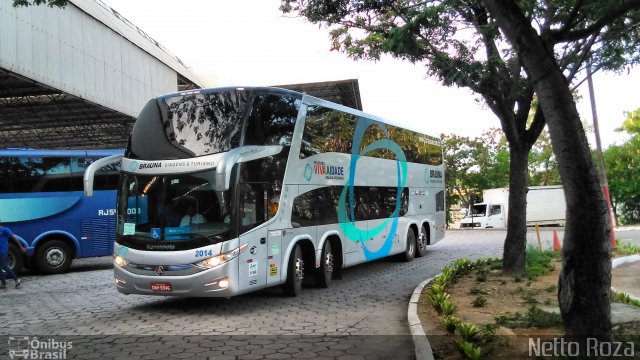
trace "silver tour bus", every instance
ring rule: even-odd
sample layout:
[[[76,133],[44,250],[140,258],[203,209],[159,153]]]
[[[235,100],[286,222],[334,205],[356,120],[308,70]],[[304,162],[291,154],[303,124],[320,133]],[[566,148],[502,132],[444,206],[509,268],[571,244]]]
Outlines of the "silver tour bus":
[[[407,261],[426,254],[426,246],[443,239],[445,223],[444,168],[441,143],[438,139],[356,110],[300,93],[276,88],[236,88],[226,87],[175,93],[154,98],[145,105],[136,121],[124,156],[115,156],[95,162],[85,173],[85,191],[91,195],[94,170],[108,163],[120,162],[122,172],[118,191],[116,237],[114,248],[114,274],[116,290],[125,294],[227,297],[281,284],[286,294],[294,296],[301,292],[303,278],[312,278],[317,286],[327,287],[332,280],[340,277],[343,268],[392,255]]]

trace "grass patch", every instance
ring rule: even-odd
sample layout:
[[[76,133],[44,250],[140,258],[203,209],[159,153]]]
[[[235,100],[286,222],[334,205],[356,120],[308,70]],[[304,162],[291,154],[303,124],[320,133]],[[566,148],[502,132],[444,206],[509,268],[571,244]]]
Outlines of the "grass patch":
[[[470,289],[469,294],[474,295],[486,295],[489,294],[485,291],[481,289],[475,287]]]
[[[640,307],[640,301],[633,299],[631,299],[629,295],[623,292],[617,292],[612,290],[610,296],[612,302],[625,304]]]
[[[497,324],[509,328],[526,328],[530,327],[543,328],[549,328],[558,326],[562,326],[562,319],[560,314],[545,312],[533,305],[530,305],[528,309],[527,313],[523,315],[517,312],[513,314],[512,313],[508,313],[497,315],[495,318]]]
[[[554,268],[554,260],[560,258],[562,254],[548,250],[540,250],[532,246],[528,246],[526,253],[526,259],[525,272],[524,276],[530,280],[534,280],[551,272]]]
[[[485,306],[487,302],[487,298],[486,297],[482,295],[479,295],[473,300],[472,305],[474,307],[483,307]]]
[[[614,255],[621,256],[625,256],[629,255],[640,254],[640,246],[628,243],[622,244],[621,240],[616,240],[616,248],[614,251]]]

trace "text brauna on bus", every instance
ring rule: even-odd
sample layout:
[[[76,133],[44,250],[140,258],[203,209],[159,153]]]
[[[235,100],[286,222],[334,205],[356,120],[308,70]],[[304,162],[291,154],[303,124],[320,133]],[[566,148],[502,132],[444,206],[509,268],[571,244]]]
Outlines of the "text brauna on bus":
[[[312,275],[317,286],[326,287],[346,267],[396,254],[407,261],[426,254],[426,246],[443,238],[445,225],[444,174],[441,143],[438,138],[419,133],[362,112],[293,91],[273,88],[215,88],[170,94],[153,99],[143,108],[133,128],[130,143],[123,157],[106,160],[120,162],[122,171],[117,204],[116,242],[114,246],[115,283],[119,292],[127,294],[227,297],[281,284],[286,294],[294,296],[300,293],[303,278]],[[85,191],[91,194],[93,166],[85,174]],[[184,222],[185,217],[198,221]]]

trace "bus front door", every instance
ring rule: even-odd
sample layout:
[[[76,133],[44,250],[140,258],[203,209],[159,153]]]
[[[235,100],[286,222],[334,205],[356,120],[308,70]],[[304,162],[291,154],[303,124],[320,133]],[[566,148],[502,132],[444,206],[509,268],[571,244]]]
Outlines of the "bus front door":
[[[279,267],[281,263],[282,253],[282,230],[272,230],[268,231],[267,252],[267,260],[268,266],[266,278],[267,286],[275,285],[279,283],[281,278],[281,270]]]
[[[267,228],[259,228],[240,236],[240,244],[247,244],[246,250],[241,253],[239,257],[239,284],[241,290],[256,288],[256,289],[265,287],[266,283],[267,263]]]

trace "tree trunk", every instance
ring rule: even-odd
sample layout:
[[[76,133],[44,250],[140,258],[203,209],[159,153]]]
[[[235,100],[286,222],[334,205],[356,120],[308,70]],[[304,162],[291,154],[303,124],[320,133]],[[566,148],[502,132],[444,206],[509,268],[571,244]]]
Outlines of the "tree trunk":
[[[525,272],[526,253],[526,198],[528,189],[527,185],[528,167],[528,155],[529,151],[518,144],[510,144],[510,167],[508,216],[507,233],[504,245],[503,254],[503,273],[508,274],[521,274]],[[523,211],[516,211],[515,209],[525,210]]]
[[[552,51],[530,25],[530,21],[526,19],[516,2],[495,0],[482,0],[497,21],[500,27],[516,50],[539,98],[540,105],[547,121],[564,188],[567,205],[567,221],[565,229],[563,251],[563,266],[559,281],[559,299],[561,312],[567,336],[579,339],[584,344],[586,337],[594,337],[604,341],[611,341],[610,293],[611,271],[608,213],[582,125],[566,79],[556,64]]]

